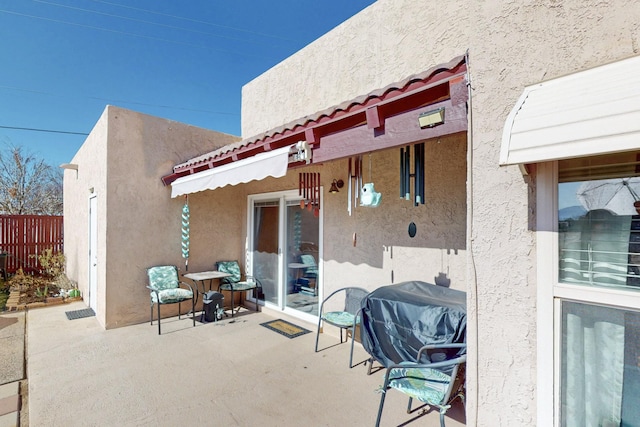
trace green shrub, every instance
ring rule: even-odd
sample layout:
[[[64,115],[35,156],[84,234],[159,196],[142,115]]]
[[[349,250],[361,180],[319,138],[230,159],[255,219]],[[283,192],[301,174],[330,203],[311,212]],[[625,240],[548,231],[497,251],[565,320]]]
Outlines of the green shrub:
[[[65,260],[65,255],[61,252],[53,253],[53,249],[45,249],[38,257],[39,262],[42,269],[41,272],[42,276],[54,279],[64,274]]]

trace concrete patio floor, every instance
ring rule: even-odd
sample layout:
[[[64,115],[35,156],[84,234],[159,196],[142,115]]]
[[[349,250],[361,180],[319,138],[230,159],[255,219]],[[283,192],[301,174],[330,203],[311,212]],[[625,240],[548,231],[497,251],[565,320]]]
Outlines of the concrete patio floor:
[[[147,323],[105,331],[99,325],[95,317],[67,320],[65,311],[86,308],[82,302],[29,311],[27,315],[27,361],[29,426],[183,426],[187,425],[266,426],[374,426],[380,397],[376,390],[382,382],[384,373],[381,369],[368,377],[364,364],[348,369],[349,344],[336,345],[337,337],[327,333],[320,336],[320,352],[314,353],[315,326],[265,310],[260,313],[245,311],[234,319],[226,318],[219,322],[192,326],[191,320],[173,318],[163,321],[163,335],[157,336],[157,326]],[[439,426],[439,413],[434,410],[410,423],[419,413],[406,414],[407,399],[397,391],[390,391],[387,397],[381,425],[386,426],[408,425]],[[290,339],[259,325],[277,317],[284,318],[313,332]],[[464,426],[464,411],[458,399],[447,415],[447,427]],[[356,343],[354,361],[364,361],[368,354]]]

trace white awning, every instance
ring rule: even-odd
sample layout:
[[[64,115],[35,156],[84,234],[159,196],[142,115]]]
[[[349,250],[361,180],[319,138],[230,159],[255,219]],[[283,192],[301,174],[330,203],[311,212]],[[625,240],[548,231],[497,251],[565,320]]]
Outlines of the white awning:
[[[270,176],[276,178],[285,176],[287,171],[290,145],[234,162],[176,179],[172,184],[172,190],[171,197],[174,198],[183,195],[206,190],[211,190],[229,185],[235,185],[265,178]]]
[[[523,164],[640,149],[640,56],[638,56],[527,87],[507,118],[503,133],[500,160],[500,165]]]

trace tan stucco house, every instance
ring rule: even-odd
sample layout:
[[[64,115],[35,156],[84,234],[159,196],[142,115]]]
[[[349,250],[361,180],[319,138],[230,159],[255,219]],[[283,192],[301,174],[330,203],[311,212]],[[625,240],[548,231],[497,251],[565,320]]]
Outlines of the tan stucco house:
[[[248,272],[263,277],[262,309],[283,312],[314,323],[318,299],[343,286],[356,285],[371,289],[408,280],[420,280],[467,292],[468,311],[467,424],[482,426],[631,426],[638,421],[640,296],[636,290],[635,241],[635,182],[640,174],[640,6],[633,0],[588,3],[581,1],[480,2],[452,1],[432,5],[417,0],[380,0],[243,87],[241,139],[109,106],[72,162],[79,168],[65,172],[65,247],[68,275],[77,282],[105,329],[148,321],[145,268],[166,262],[185,267],[180,250],[180,211],[186,201],[192,214],[189,271],[210,270],[217,260],[238,259]],[[377,207],[361,206],[361,186],[372,182],[383,198]],[[415,173],[415,157],[423,158],[424,180]],[[341,180],[344,185],[333,193],[329,190]]]

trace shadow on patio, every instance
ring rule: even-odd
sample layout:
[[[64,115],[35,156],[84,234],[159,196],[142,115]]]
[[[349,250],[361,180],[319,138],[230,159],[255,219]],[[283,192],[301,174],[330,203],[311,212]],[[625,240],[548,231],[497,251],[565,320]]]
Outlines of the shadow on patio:
[[[313,332],[291,339],[259,325],[275,318],[273,313],[246,311],[232,319],[226,318],[219,322],[192,326],[190,319],[170,318],[163,322],[163,334],[158,337],[156,327],[147,323],[106,331],[101,329],[94,317],[68,320],[64,311],[83,309],[85,305],[79,302],[30,312],[27,320],[29,399],[29,421],[31,426],[73,425],[159,425],[304,426],[374,425],[380,397],[376,390],[384,380],[382,369],[367,377],[364,364],[348,369],[349,344],[333,345],[338,339],[328,334],[320,335],[320,346],[326,350],[314,353],[315,325],[277,315]],[[438,411],[432,411],[414,422],[407,423],[419,414],[406,414],[407,399],[395,390],[387,395],[382,426],[402,425],[439,426]],[[458,399],[447,416],[447,427],[464,426],[464,413]],[[357,344],[353,361],[364,361],[369,355]]]

